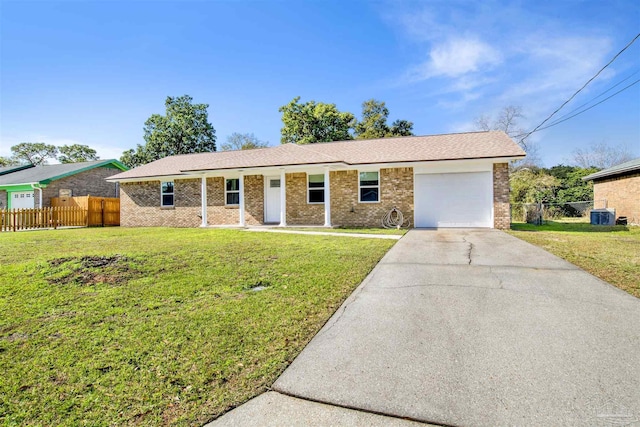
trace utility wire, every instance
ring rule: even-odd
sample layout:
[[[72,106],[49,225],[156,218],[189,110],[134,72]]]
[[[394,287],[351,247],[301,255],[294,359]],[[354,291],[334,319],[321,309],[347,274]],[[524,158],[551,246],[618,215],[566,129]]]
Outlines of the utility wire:
[[[601,97],[637,74],[640,73],[640,69],[636,71],[607,89],[591,99],[560,117],[555,121],[551,123],[551,125],[563,119],[573,113],[588,105],[592,102]]]
[[[528,136],[537,131],[549,120],[582,91],[588,84],[596,78],[612,63],[627,49],[640,37],[640,33],[639,33],[620,51],[603,67],[591,78],[579,89],[567,100],[550,115],[538,125],[531,131],[526,134],[520,141],[521,144]]]
[[[554,126],[570,119],[589,110],[611,98],[625,90],[640,82],[640,78],[624,88],[616,92],[608,97],[593,105],[579,112],[561,120],[558,120],[544,127],[539,128],[538,130],[543,130]]]

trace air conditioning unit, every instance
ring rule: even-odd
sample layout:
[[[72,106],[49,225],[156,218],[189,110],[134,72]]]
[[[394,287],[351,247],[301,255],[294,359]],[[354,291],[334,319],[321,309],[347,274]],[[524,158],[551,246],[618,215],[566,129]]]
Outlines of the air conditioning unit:
[[[609,226],[615,225],[615,209],[595,209],[590,211],[590,221],[591,225],[611,225]]]

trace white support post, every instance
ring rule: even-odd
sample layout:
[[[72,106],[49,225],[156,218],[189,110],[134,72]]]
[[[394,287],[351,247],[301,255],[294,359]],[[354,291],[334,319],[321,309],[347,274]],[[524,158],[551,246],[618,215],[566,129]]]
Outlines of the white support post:
[[[330,174],[329,167],[325,167],[324,170],[324,214],[325,218],[324,225],[326,227],[331,227],[331,208],[330,185]]]
[[[240,171],[239,182],[239,225],[243,228],[245,225],[245,211],[244,188],[244,173]]]
[[[286,176],[284,167],[280,171],[280,222],[279,226],[286,227]]]
[[[201,181],[201,218],[202,220],[201,227],[208,227],[207,212],[207,180],[206,176],[202,176]]]

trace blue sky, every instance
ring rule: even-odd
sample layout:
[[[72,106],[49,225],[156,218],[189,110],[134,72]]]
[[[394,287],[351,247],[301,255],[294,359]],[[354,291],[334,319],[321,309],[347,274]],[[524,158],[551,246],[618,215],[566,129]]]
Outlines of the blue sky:
[[[432,134],[474,130],[474,119],[481,115],[495,115],[505,105],[520,105],[526,117],[520,125],[530,131],[600,69],[640,31],[640,5],[635,1],[475,1],[379,1],[375,2],[339,1],[43,1],[0,1],[0,155],[9,155],[9,146],[22,141],[41,141],[56,144],[82,143],[97,149],[102,158],[119,157],[123,151],[143,142],[143,123],[152,113],[164,113],[165,96],[191,95],[196,102],[209,104],[209,118],[217,132],[219,146],[232,132],[250,132],[274,145],[280,143],[281,116],[277,109],[295,97],[332,103],[359,116],[363,100],[374,98],[387,102],[391,121],[398,118],[413,120],[415,134]],[[546,167],[569,161],[573,149],[601,142],[625,146],[640,157],[640,83],[575,118],[531,136]],[[588,86],[559,116],[598,96],[624,79],[609,95],[640,78],[640,39]]]

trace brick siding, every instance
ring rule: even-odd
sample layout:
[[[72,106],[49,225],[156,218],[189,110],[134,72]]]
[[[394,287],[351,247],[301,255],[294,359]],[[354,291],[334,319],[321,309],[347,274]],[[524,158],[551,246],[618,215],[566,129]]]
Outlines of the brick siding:
[[[509,229],[511,221],[510,214],[510,203],[509,168],[507,163],[499,163],[493,165],[493,196],[494,218],[494,228],[499,229]]]
[[[358,195],[359,189],[359,174],[357,170],[339,171],[331,172],[330,178],[331,184],[331,202],[332,226],[380,227],[382,219],[387,212],[395,206],[401,211],[406,219],[413,222],[413,168],[391,168],[381,169],[379,177],[380,191],[378,203],[360,203]]]
[[[0,190],[0,209],[6,209],[8,205],[8,201],[7,194],[6,190]]]
[[[594,182],[594,200],[601,200],[606,199],[608,208],[614,208],[616,217],[625,216],[629,224],[640,225],[640,173],[629,175],[602,179]]]
[[[106,181],[106,178],[114,175],[121,170],[105,167],[98,167],[57,180],[53,181],[42,190],[42,199],[44,207],[51,207],[51,197],[59,197],[59,189],[71,189],[73,197],[80,196],[117,197],[116,191],[117,187],[116,183]],[[38,191],[36,191],[35,203],[35,207],[38,207],[39,199]]]
[[[414,182],[413,167],[380,169],[380,201],[376,203],[359,203],[358,198],[358,170],[330,171],[331,221],[333,226],[379,227],[385,214],[395,206],[401,211],[406,219],[413,223],[414,210],[413,191]],[[175,208],[160,208],[160,181],[121,184],[121,226],[158,226],[195,227],[201,225],[200,210],[200,179],[175,180]],[[287,225],[324,225],[324,204],[307,204],[307,173],[286,173]],[[224,177],[207,178],[207,207],[208,225],[232,225],[240,223],[238,206],[225,206]],[[510,225],[509,194],[509,172],[507,163],[495,164],[493,169],[494,185],[494,212],[496,228],[508,229]],[[260,175],[252,175],[244,177],[245,204],[245,222],[249,225],[263,224],[264,215],[264,177]]]

